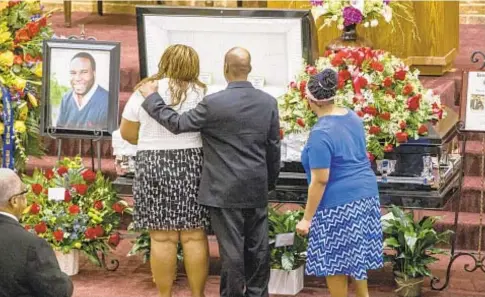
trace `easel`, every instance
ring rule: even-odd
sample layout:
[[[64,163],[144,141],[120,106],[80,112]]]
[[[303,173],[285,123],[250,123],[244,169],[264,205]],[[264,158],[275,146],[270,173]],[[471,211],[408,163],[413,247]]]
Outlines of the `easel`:
[[[96,141],[96,155],[98,170],[101,170],[101,142],[100,142],[103,138],[103,131],[94,129],[96,130],[91,130],[93,134],[89,137],[82,135],[76,136],[72,136],[69,138],[79,139],[79,155],[82,156],[82,140],[88,137],[90,141],[91,159],[91,166],[93,171],[95,171],[95,163],[94,144]],[[57,157],[60,162],[61,157],[62,145],[62,138],[56,136],[57,129],[51,126],[47,128],[47,134],[50,138],[55,140],[57,143]],[[106,262],[106,257],[104,253],[101,253],[101,258],[100,260],[102,267],[109,271],[116,271],[119,266],[119,261],[116,259],[112,259],[109,263],[113,266],[108,266]],[[85,33],[84,25],[81,25],[81,31],[80,36],[72,35],[68,36],[67,39],[76,40],[97,40],[93,37],[87,37]]]
[[[463,162],[460,185],[457,203],[454,207],[455,211],[454,228],[454,233],[452,237],[452,242],[450,256],[450,260],[447,269],[444,284],[440,287],[436,286],[441,282],[439,278],[435,277],[431,279],[431,289],[440,291],[444,289],[448,286],[451,275],[450,275],[452,266],[455,260],[463,256],[471,258],[474,263],[470,268],[469,264],[464,264],[464,270],[468,272],[473,272],[479,269],[483,272],[485,272],[485,257],[482,251],[482,244],[483,222],[484,211],[485,165],[485,131],[467,131],[464,120],[462,117],[456,126],[458,133],[461,137],[461,154]],[[465,253],[466,252],[455,253],[456,235],[461,200],[463,177],[465,173],[466,165],[466,152],[465,150],[468,136],[466,132],[471,132],[480,133],[481,137],[481,151],[480,174],[481,179],[480,190],[480,201],[479,224],[479,234],[477,252]],[[471,59],[472,63],[477,63],[480,59],[476,57],[481,55],[482,61],[482,65],[478,70],[485,70],[485,55],[482,51],[477,51],[472,54]],[[467,94],[462,92],[460,108],[462,110],[467,108],[463,105],[467,103]]]
[[[90,140],[91,162],[91,166],[93,171],[95,171],[94,141],[96,144],[96,155],[98,170],[101,170],[101,145],[100,141],[102,140],[103,136],[103,132],[100,130],[93,130],[93,136]],[[50,138],[54,139],[57,143],[57,156],[59,162],[61,158],[62,144],[62,138],[59,138],[55,135],[57,130],[55,127],[48,127],[47,130],[47,134]],[[81,27],[81,31],[79,36],[75,35],[71,35],[67,37],[67,39],[76,40],[96,40],[96,38],[91,36],[87,37],[85,32],[84,23],[79,27]],[[82,155],[82,137],[84,136],[79,136],[79,144],[79,155]]]

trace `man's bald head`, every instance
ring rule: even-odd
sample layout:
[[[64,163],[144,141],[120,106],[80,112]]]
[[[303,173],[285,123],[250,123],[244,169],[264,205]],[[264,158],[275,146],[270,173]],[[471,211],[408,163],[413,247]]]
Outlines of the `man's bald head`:
[[[226,78],[230,81],[243,80],[247,80],[248,76],[251,71],[251,57],[250,53],[246,49],[238,47],[234,47],[227,52],[225,56],[225,72]]]
[[[0,168],[0,208],[7,207],[9,200],[12,196],[20,193],[22,190],[22,181],[14,171],[10,169],[4,168]]]

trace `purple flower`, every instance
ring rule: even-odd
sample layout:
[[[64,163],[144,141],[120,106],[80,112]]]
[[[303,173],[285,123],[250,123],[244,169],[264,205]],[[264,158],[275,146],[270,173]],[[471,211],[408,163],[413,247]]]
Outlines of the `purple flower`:
[[[385,5],[389,5],[390,1],[391,0],[385,0],[383,2]]]
[[[360,10],[357,9],[351,6],[348,6],[344,8],[343,12],[344,22],[344,26],[348,26],[353,24],[357,24],[361,22],[362,22],[363,17],[360,11]]]
[[[323,5],[324,1],[322,0],[312,0],[310,1],[312,6],[319,6]]]

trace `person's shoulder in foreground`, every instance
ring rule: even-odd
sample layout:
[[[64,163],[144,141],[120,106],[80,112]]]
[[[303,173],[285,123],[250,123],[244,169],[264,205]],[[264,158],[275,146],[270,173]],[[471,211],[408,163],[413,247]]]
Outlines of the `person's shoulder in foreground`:
[[[68,297],[72,296],[73,286],[69,277],[61,271],[53,250],[45,240],[25,230],[18,221],[26,207],[27,201],[25,197],[26,191],[22,191],[22,183],[16,173],[9,169],[1,168],[0,173],[0,251],[0,296],[17,296]]]

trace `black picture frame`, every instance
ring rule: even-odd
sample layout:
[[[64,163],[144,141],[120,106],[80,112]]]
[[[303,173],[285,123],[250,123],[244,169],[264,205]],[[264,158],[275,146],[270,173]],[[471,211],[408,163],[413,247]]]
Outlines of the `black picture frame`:
[[[204,8],[192,7],[164,6],[145,5],[141,6],[136,6],[137,28],[140,69],[140,75],[142,79],[148,76],[147,57],[144,16],[149,15],[182,16],[205,16],[227,18],[233,17],[248,18],[264,18],[268,19],[295,18],[301,19],[302,57],[309,64],[313,64],[319,56],[317,31],[313,17],[310,10],[306,9],[273,9],[261,8],[257,9],[253,8]]]
[[[48,39],[43,41],[43,59],[42,98],[40,131],[43,136],[47,135],[53,138],[101,139],[110,139],[113,133],[119,126],[119,109],[120,69],[120,42],[91,40],[77,39]],[[52,114],[50,93],[51,85],[51,61],[56,58],[52,55],[52,49],[80,50],[78,52],[87,51],[104,51],[109,52],[109,80],[108,99],[107,128],[96,128],[92,129],[84,128],[61,128],[53,126],[51,122],[51,112]],[[66,61],[66,75],[69,75],[69,61]]]

